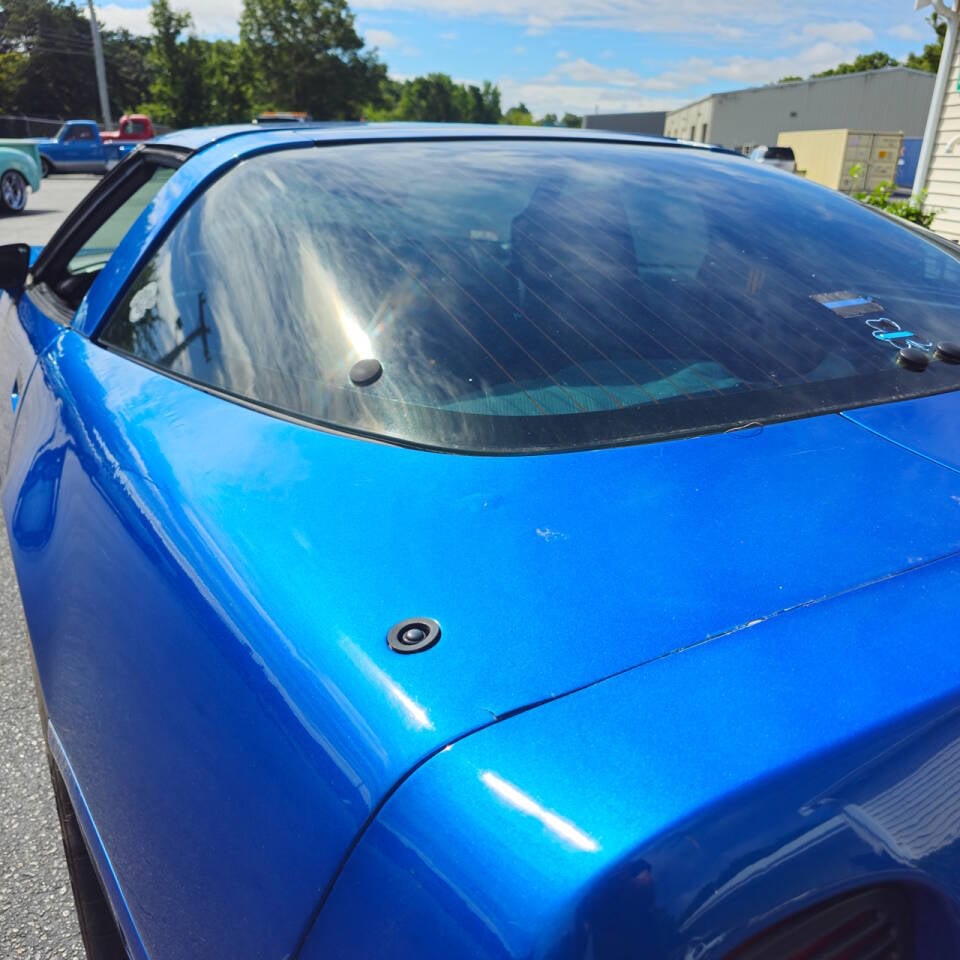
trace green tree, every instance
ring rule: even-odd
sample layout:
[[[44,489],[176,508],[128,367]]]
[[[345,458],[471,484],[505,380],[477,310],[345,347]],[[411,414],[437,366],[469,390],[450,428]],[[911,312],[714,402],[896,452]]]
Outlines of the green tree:
[[[567,112],[566,112],[561,120],[562,126],[569,128],[578,128],[582,127],[584,117]]]
[[[366,106],[364,113],[367,119],[442,122],[499,123],[501,115],[499,88],[485,80],[481,86],[456,84],[448,74],[432,73],[402,83],[386,78],[380,82],[376,99]]]
[[[471,106],[466,90],[460,85],[455,84],[447,74],[433,73],[422,77],[418,77],[405,84],[394,114],[394,119],[417,121],[460,122],[467,121]]]
[[[946,30],[946,23],[934,12],[927,20],[936,35],[936,40],[925,45],[921,54],[909,53],[904,65],[910,68],[924,70],[934,73],[938,72]]]
[[[776,84],[792,83],[791,82],[803,81],[802,77],[793,75],[789,75],[779,79]]]
[[[226,39],[205,43],[204,62],[206,123],[231,123],[248,121],[252,113],[252,68],[246,50],[238,43]]]
[[[503,116],[502,122],[506,124],[519,125],[533,125],[534,121],[532,114],[522,102],[515,107],[510,108]]]
[[[249,55],[254,79],[254,97],[259,105],[288,110],[306,110],[316,119],[358,118],[362,113],[363,105],[378,98],[380,82],[386,77],[386,70],[373,53],[362,49],[364,45],[354,26],[354,18],[345,0],[244,0],[240,26],[241,42]]]
[[[395,115],[404,87],[402,82],[393,80],[385,76],[380,82],[374,96],[362,112],[365,119],[377,121],[397,119]]]
[[[131,112],[149,97],[153,74],[150,62],[151,41],[149,37],[135,35],[125,29],[113,31],[102,31],[102,41],[107,77],[107,84],[114,121],[122,114]]]
[[[15,105],[20,101],[21,93],[25,80],[25,73],[29,63],[29,58],[27,54],[12,50],[7,52],[0,52],[0,112],[6,113],[15,109]]]
[[[483,81],[481,88],[474,85],[466,87],[469,103],[469,109],[467,119],[472,122],[486,124],[496,124],[500,122],[501,116],[501,100],[499,88],[488,81]]]
[[[55,118],[76,117],[95,117],[99,113],[90,28],[79,7],[72,2],[45,0],[4,0],[0,16],[0,54],[4,65],[0,73],[0,111]]]
[[[142,104],[140,109],[149,113],[155,121],[181,127],[203,124],[209,115],[204,78],[205,64],[205,44],[193,35],[182,38],[183,33],[193,28],[192,16],[187,12],[174,10],[168,0],[152,0],[150,22],[153,29],[151,50],[148,59],[153,72],[149,102]]]
[[[811,75],[815,77],[823,77],[883,69],[898,66],[899,62],[888,54],[881,51],[876,51],[871,53],[858,55],[852,63],[841,63],[837,67]]]
[[[537,126],[554,127],[558,125],[558,118],[556,113],[546,113],[541,119],[537,121]]]

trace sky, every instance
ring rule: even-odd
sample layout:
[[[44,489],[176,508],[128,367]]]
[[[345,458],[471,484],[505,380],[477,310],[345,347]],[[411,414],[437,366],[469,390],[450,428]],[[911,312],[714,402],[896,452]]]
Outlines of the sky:
[[[673,109],[711,93],[774,82],[787,75],[805,76],[880,48],[899,59],[934,39],[932,31],[910,0],[878,0],[870,7],[839,7],[828,0],[751,4],[742,0],[716,0],[711,6],[697,0],[651,0],[354,0],[351,4],[358,29],[368,46],[377,48],[392,77],[400,80],[432,72],[447,73],[460,82],[492,81],[500,87],[504,110],[522,101],[535,116]],[[191,11],[198,35],[211,39],[236,36],[242,0],[172,0],[174,9]],[[118,0],[97,6],[99,19],[109,27],[124,27],[148,34],[149,0]]]

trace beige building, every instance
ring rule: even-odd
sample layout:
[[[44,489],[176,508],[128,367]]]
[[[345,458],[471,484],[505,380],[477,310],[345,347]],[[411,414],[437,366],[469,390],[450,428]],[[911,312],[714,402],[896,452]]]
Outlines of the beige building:
[[[935,136],[929,172],[926,181],[928,192],[925,203],[926,208],[936,210],[937,216],[932,227],[936,232],[950,239],[960,241],[960,44],[957,45],[947,86],[946,93]]]

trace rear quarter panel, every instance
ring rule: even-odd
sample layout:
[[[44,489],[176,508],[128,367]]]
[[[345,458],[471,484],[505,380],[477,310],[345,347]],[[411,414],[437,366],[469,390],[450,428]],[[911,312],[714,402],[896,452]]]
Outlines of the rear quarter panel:
[[[389,799],[354,851],[316,923],[301,960],[381,957],[597,960],[715,960],[780,920],[837,894],[878,883],[899,882],[913,897],[918,958],[948,960],[960,951],[960,672],[953,640],[959,630],[960,559],[954,556],[886,581],[754,624],[502,721],[446,749],[417,770]]]

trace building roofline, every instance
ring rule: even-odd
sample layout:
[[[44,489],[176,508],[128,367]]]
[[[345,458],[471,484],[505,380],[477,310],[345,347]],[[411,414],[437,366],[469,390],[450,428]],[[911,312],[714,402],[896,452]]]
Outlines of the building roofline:
[[[936,76],[931,72],[903,66],[896,66],[873,70],[859,71],[852,73],[838,74],[825,77],[814,77],[783,83],[775,83],[712,93],[700,98],[674,110],[668,112],[668,116],[701,104],[709,100],[731,95],[764,91],[784,87],[794,87],[804,84],[812,84],[829,81],[846,80],[867,75],[886,75],[894,72],[912,74],[929,78],[932,84]]]

